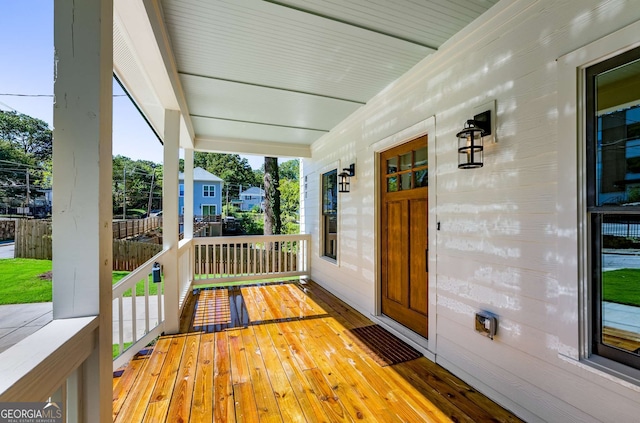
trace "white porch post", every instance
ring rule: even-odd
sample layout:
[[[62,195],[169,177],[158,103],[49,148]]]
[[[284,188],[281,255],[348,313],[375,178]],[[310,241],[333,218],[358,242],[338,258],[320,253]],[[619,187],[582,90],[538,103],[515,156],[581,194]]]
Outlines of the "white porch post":
[[[55,0],[54,8],[55,82],[53,169],[53,318],[58,319],[99,315],[99,325],[96,349],[81,368],[82,391],[79,410],[80,421],[103,422],[112,421],[112,286],[111,282],[112,262],[112,138],[113,10],[112,0]]]
[[[175,110],[165,110],[164,131],[164,160],[163,167],[164,171],[163,184],[163,246],[165,250],[169,250],[167,254],[164,269],[165,334],[174,334],[179,332],[179,294],[178,271],[178,244],[179,238],[178,193],[180,113]]]
[[[189,239],[193,238],[194,232],[193,221],[195,211],[194,210],[194,191],[193,193],[194,185],[193,175],[194,163],[194,149],[184,149],[184,238]]]

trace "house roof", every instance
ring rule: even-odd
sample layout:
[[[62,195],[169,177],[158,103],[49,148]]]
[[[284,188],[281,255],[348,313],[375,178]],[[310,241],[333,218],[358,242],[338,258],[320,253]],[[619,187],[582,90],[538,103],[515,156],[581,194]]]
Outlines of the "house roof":
[[[425,58],[435,52],[448,40],[493,6],[498,0],[460,0],[448,2],[440,0],[354,0],[349,2],[289,0],[243,0],[204,2],[189,0],[160,0],[149,2],[115,0],[114,5],[114,66],[116,74],[159,133],[164,124],[164,109],[179,110],[182,116],[180,146],[197,150],[289,157],[311,157],[311,145]]]
[[[259,195],[264,196],[266,192],[262,189],[258,187],[251,187],[246,190],[241,192],[239,195],[242,196],[251,196],[255,195],[257,196]]]
[[[196,167],[194,170],[194,181],[220,182],[224,182],[222,179],[200,167]],[[180,172],[179,175],[179,180],[184,181],[184,173]]]

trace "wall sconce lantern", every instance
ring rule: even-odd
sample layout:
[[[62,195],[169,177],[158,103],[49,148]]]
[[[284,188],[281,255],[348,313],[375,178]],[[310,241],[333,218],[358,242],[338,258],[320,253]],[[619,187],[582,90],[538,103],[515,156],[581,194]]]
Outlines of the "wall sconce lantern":
[[[152,267],[152,279],[153,283],[159,283],[162,281],[161,276],[161,268],[159,263],[155,262]]]
[[[491,135],[491,110],[486,111],[474,116],[474,118],[466,121],[464,128],[456,134],[458,141],[458,145],[459,161],[458,168],[463,169],[479,168],[483,166],[483,137]]]
[[[353,163],[347,168],[343,168],[343,172],[338,175],[340,179],[339,180],[339,188],[338,192],[343,193],[350,193],[350,178],[355,176],[355,163]]]

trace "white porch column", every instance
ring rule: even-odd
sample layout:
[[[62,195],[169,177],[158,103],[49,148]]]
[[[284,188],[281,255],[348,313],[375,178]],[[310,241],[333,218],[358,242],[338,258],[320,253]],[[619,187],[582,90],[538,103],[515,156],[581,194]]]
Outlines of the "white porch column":
[[[189,239],[193,238],[194,229],[193,225],[194,211],[194,182],[193,178],[194,160],[194,149],[185,149],[184,152],[184,238]]]
[[[81,368],[82,388],[80,412],[81,420],[89,422],[112,422],[112,246],[112,141],[113,7],[112,0],[55,0],[54,8],[55,82],[53,165],[53,318],[58,319],[99,315],[99,325],[96,349]]]
[[[179,332],[179,298],[178,265],[179,219],[178,209],[179,205],[178,199],[179,193],[178,188],[179,159],[180,113],[174,110],[165,110],[164,131],[164,160],[163,167],[164,171],[163,182],[163,248],[170,251],[165,255],[165,263],[163,271],[164,279],[165,325],[165,333],[174,334]]]

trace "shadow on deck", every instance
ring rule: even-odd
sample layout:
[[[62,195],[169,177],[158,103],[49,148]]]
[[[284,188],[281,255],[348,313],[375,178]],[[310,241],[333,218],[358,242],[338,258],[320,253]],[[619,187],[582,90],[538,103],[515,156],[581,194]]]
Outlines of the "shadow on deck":
[[[113,413],[115,422],[240,421],[268,421],[289,422],[344,421],[415,422],[429,421],[482,422],[516,422],[520,420],[442,368],[423,357],[415,358],[409,346],[402,356],[403,343],[384,331],[374,330],[376,338],[371,342],[357,336],[358,332],[371,332],[372,322],[311,281],[296,282],[197,290],[185,308],[181,335],[160,337],[150,354],[140,354],[130,362],[120,377],[114,377]],[[393,357],[384,361],[385,344]]]

